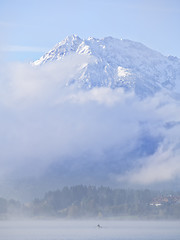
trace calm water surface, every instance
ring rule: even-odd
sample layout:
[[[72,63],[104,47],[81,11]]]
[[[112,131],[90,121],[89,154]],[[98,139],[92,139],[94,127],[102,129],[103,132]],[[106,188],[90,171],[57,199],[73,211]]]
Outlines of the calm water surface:
[[[163,240],[180,240],[180,222],[176,221],[131,221],[92,221],[56,221],[0,221],[0,239],[3,240],[99,240]],[[96,228],[97,224],[102,225],[102,228]]]

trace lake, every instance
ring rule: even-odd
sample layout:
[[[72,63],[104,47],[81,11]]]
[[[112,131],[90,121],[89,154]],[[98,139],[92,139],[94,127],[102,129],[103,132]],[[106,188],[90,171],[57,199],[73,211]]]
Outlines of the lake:
[[[68,220],[64,221],[56,220],[49,221],[44,220],[36,221],[38,220],[30,221],[24,220],[26,221],[0,221],[0,239],[5,240],[99,240],[164,240],[180,240],[180,222],[176,221],[116,221],[94,220],[82,220],[72,221]],[[96,224],[100,224],[103,228],[98,228]]]

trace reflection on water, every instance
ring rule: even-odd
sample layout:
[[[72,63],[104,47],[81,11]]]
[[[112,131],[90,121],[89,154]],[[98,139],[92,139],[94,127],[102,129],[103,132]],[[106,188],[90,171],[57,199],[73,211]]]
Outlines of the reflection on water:
[[[0,239],[5,240],[98,240],[96,239],[105,240],[180,240],[180,222],[174,221],[169,222],[167,221],[136,221],[103,221],[99,220],[91,221],[87,220],[77,221],[57,221],[54,220],[50,221],[0,221]],[[103,227],[101,228],[96,227],[99,223]]]

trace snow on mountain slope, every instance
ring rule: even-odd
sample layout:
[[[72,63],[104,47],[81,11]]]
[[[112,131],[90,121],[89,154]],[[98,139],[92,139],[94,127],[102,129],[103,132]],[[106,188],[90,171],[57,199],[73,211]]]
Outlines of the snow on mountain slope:
[[[142,44],[128,40],[121,39],[121,40],[109,37],[102,39],[89,38],[84,40],[75,35],[71,35],[59,43],[51,50],[32,64],[37,66],[56,61],[62,61],[67,56],[75,54],[76,55],[90,56],[92,61],[83,63],[78,71],[72,78],[67,80],[67,85],[76,84],[79,88],[88,89],[95,87],[108,87],[113,88],[122,87],[127,90],[134,89],[139,96],[145,96],[152,95],[162,89],[166,89],[171,90],[175,88],[176,83],[180,77],[180,59],[171,56],[169,57],[164,56],[158,52],[150,49]]]

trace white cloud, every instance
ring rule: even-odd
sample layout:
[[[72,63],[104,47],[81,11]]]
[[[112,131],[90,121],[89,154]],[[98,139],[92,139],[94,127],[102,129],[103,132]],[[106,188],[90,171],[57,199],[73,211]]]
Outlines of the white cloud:
[[[80,176],[76,170],[81,168],[82,182],[84,178],[83,171],[88,171],[89,166],[98,165],[99,172],[96,176],[91,169],[85,176],[95,181],[99,174],[108,180],[113,175],[117,175],[117,185],[121,180],[132,183],[147,184],[170,181],[176,178],[180,174],[179,153],[180,133],[179,126],[175,124],[180,121],[180,108],[179,103],[163,93],[158,94],[152,98],[140,100],[132,93],[126,93],[121,89],[97,88],[87,91],[80,90],[72,86],[66,87],[67,80],[72,78],[84,62],[90,62],[90,58],[71,56],[62,62],[36,68],[25,64],[17,64],[0,68],[1,77],[0,82],[0,146],[1,150],[0,155],[0,177],[5,179],[10,177],[23,178],[28,175],[32,177],[42,176],[52,164],[59,162],[68,163],[67,170],[77,164],[72,174]],[[170,128],[166,127],[167,122],[171,123]],[[67,171],[67,177],[71,182],[71,178]],[[146,138],[151,138],[147,142]],[[72,175],[72,184],[74,180]]]
[[[73,93],[70,95],[68,95],[66,100],[68,100],[71,102],[83,104],[87,103],[91,101],[92,101],[96,102],[100,104],[104,104],[108,106],[112,106],[115,104],[119,103],[119,104],[124,102],[128,100],[129,99],[130,101],[133,97],[135,98],[134,94],[133,92],[127,93],[126,94],[122,88],[113,90],[110,88],[100,87],[102,88],[94,88],[91,90],[87,92],[88,91],[80,91]]]
[[[180,174],[180,162],[179,158],[180,154],[180,149],[176,150],[171,147],[173,146],[166,146],[166,147],[162,145],[155,154],[146,158],[141,159],[141,165],[143,166],[137,169],[133,169],[124,176],[120,176],[118,180],[121,181],[127,181],[131,183],[132,184],[136,184],[147,185],[166,182],[171,181],[177,178]]]
[[[27,46],[13,45],[10,45],[6,46],[1,46],[0,51],[1,52],[47,52],[47,49],[45,48],[33,46]]]
[[[3,27],[9,27],[16,26],[18,25],[12,22],[4,21],[0,21],[0,26]]]

